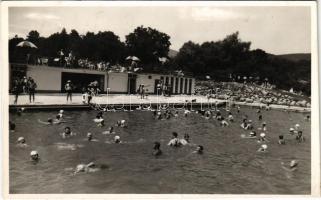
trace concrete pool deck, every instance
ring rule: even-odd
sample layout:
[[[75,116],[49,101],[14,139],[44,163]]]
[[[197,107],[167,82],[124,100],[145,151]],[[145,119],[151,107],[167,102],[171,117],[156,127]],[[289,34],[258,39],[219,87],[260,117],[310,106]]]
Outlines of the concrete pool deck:
[[[170,97],[159,96],[155,95],[148,95],[145,99],[141,99],[139,95],[116,94],[112,94],[108,95],[105,94],[97,96],[93,97],[92,102],[94,104],[104,105],[126,106],[130,105],[134,106],[143,105],[150,105],[167,104],[184,105],[191,102],[193,100],[192,104],[196,106],[204,106],[204,108],[213,105],[213,106],[217,103],[223,103],[227,100],[209,99],[205,96],[185,95],[174,95]],[[14,100],[14,95],[9,95],[9,102],[10,108],[24,107],[27,108],[89,108],[88,104],[84,104],[82,101],[82,94],[73,94],[73,102],[67,102],[66,98],[66,94],[58,93],[44,93],[42,94],[36,94],[34,103],[29,103],[29,95],[19,95],[17,104],[13,104]],[[285,109],[295,111],[310,112],[312,108],[298,107],[293,106],[277,105],[274,104],[269,107],[276,109]],[[261,103],[234,102],[235,104],[240,105],[254,106],[256,107],[262,105]]]

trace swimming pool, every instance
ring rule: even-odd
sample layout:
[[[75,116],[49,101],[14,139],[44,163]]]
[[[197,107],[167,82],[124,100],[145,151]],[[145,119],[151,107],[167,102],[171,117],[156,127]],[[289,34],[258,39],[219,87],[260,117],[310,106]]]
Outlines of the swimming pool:
[[[263,120],[267,122],[268,131],[267,136],[269,140],[267,153],[260,153],[256,152],[260,145],[254,139],[244,139],[239,136],[250,132],[239,128],[244,114],[248,115],[256,128],[262,123],[258,121],[256,110],[249,107],[242,107],[241,112],[237,115],[236,110],[232,110],[236,121],[227,127],[221,127],[216,119],[207,120],[195,113],[191,113],[188,117],[184,117],[181,110],[179,117],[166,120],[155,120],[150,112],[146,111],[120,112],[104,112],[105,127],[98,127],[93,121],[98,111],[65,111],[64,116],[67,123],[48,126],[38,123],[38,119],[45,120],[49,117],[54,117],[58,111],[41,111],[25,112],[20,116],[14,113],[10,113],[10,120],[16,123],[16,131],[9,134],[9,168],[10,194],[25,193],[144,193],[225,194],[310,194],[311,169],[310,122],[303,120],[307,114],[274,110],[262,112]],[[191,143],[204,145],[204,155],[193,154],[195,146],[185,146],[178,148],[169,148],[167,144],[174,130],[183,138],[184,133],[189,133]],[[109,166],[106,169],[92,173],[81,173],[73,175],[72,170],[77,164],[92,162]],[[292,135],[287,134],[290,127],[293,127],[296,123],[300,124],[306,139],[306,143],[297,143]],[[110,126],[114,126],[116,134],[120,136],[123,144],[104,143],[107,140],[112,140],[115,135],[105,135],[101,134]],[[289,162],[293,159],[299,160],[297,172],[288,172],[281,168],[281,162]],[[158,159],[152,156],[153,141],[160,141],[163,154]],[[75,137],[64,139],[59,135],[66,126],[70,126],[73,132],[78,133]],[[38,150],[41,161],[35,165],[30,162],[29,156],[30,150]],[[16,147],[16,139],[21,136],[25,137],[28,147],[24,148]],[[125,119],[128,123],[128,128],[115,127],[115,121]],[[88,131],[93,133],[98,142],[89,142],[85,140]],[[277,145],[279,134],[285,134],[286,145]],[[221,110],[223,117],[227,115],[226,111]]]

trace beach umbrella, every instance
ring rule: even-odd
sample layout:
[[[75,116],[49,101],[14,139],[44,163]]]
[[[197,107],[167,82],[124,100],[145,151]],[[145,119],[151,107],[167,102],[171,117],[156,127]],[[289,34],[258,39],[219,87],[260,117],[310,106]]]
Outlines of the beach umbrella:
[[[38,47],[31,42],[27,41],[23,41],[21,42],[16,46],[19,47],[25,47],[36,48]]]
[[[129,56],[126,58],[126,60],[139,61],[141,60],[137,57],[135,56]]]

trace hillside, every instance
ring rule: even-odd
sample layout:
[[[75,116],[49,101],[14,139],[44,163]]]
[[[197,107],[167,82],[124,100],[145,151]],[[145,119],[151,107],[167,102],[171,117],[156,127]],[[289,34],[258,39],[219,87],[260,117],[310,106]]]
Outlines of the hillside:
[[[296,62],[301,60],[305,60],[310,61],[311,59],[311,54],[309,53],[298,53],[294,54],[290,54],[276,55],[277,56],[281,58],[282,58],[292,61]]]

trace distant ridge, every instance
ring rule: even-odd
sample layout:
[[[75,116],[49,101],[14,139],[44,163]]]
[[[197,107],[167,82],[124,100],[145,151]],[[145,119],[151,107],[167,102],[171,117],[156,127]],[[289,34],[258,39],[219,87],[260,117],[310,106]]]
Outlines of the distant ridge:
[[[288,60],[298,62],[296,61],[305,60],[310,61],[311,59],[311,54],[309,53],[293,53],[295,54],[291,54],[275,55],[278,57],[283,58]]]

